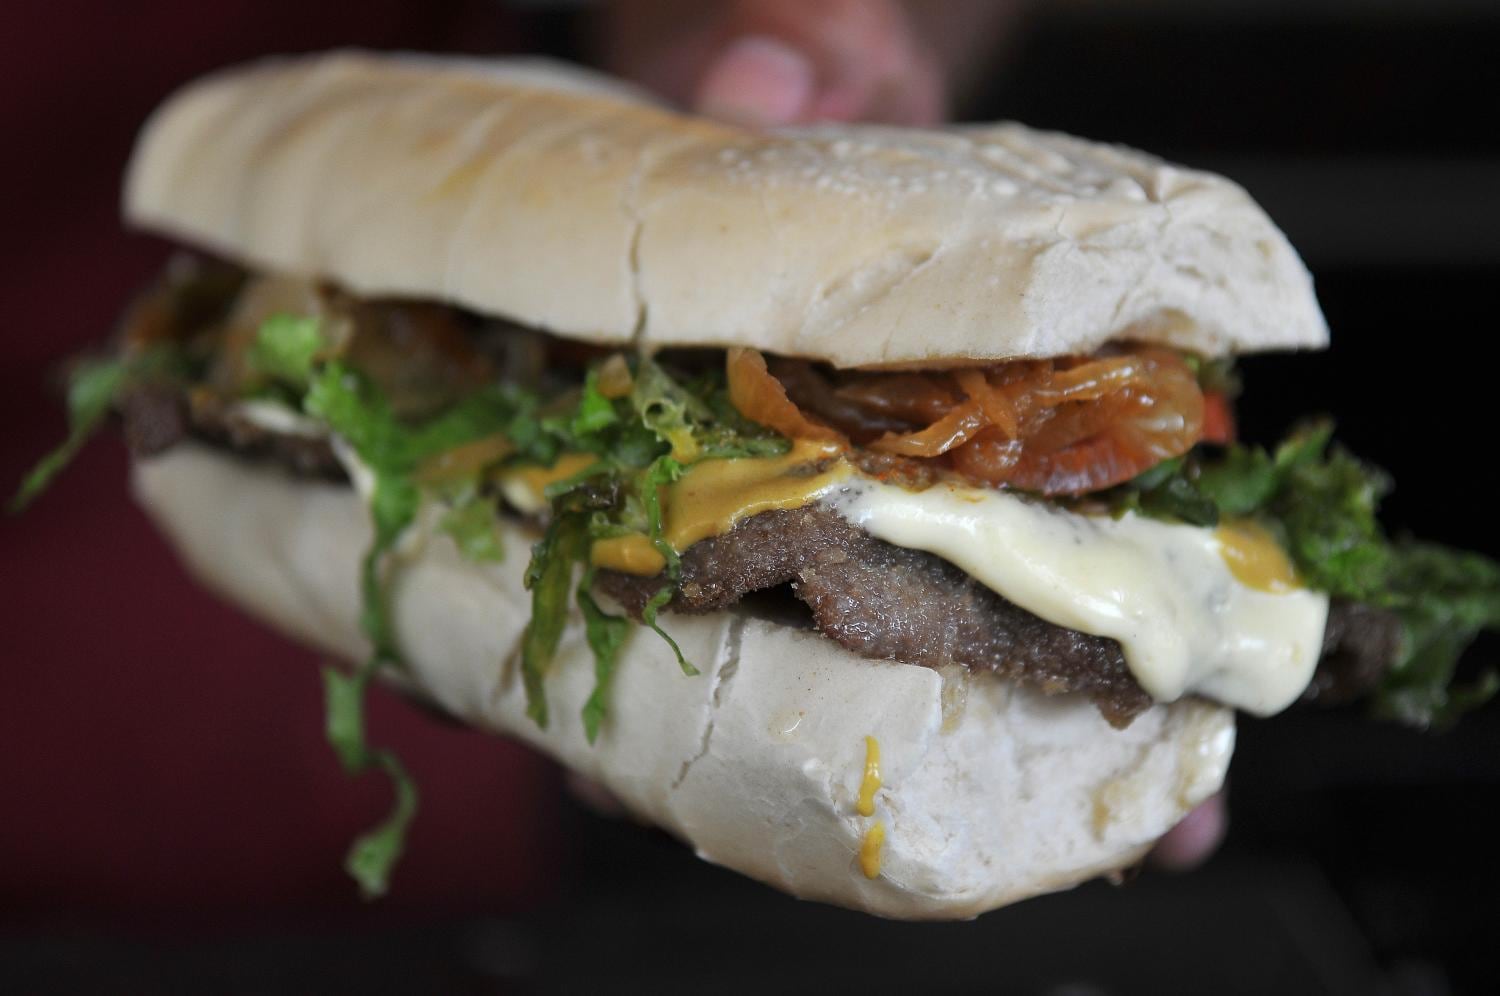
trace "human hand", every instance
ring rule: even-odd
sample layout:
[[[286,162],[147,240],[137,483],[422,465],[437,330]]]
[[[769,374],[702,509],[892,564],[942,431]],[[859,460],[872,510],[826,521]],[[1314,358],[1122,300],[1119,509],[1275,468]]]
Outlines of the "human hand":
[[[764,127],[816,121],[869,121],[918,126],[937,124],[945,114],[946,85],[941,63],[930,45],[923,40],[905,7],[895,0],[619,0],[611,5],[604,38],[604,57],[611,68],[694,110],[733,123]]]
[[[1174,827],[1158,841],[1148,858],[1151,866],[1168,871],[1188,871],[1204,863],[1218,848],[1227,832],[1228,820],[1226,792],[1222,789],[1191,811]]]

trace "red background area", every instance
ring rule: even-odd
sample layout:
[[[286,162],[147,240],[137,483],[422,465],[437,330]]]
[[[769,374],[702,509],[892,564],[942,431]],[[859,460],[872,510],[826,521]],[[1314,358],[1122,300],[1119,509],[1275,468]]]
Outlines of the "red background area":
[[[206,922],[271,910],[354,911],[361,905],[339,865],[350,837],[385,813],[390,794],[380,777],[348,779],[323,741],[318,659],[257,625],[195,586],[126,494],[126,458],[117,437],[99,440],[22,518],[0,517],[0,793],[0,915],[20,920],[191,915]],[[7,360],[0,369],[0,485],[8,492],[30,463],[64,436],[54,376],[64,357],[107,336],[123,301],[160,266],[166,246],[119,229],[118,183],[137,125],[172,87],[207,69],[259,54],[339,45],[490,50],[516,44],[494,5],[366,2],[357,6],[240,1],[207,5],[6,4],[0,18],[5,83],[0,90],[0,190],[5,191],[0,296]],[[422,786],[422,807],[387,912],[421,907],[513,909],[545,892],[556,871],[556,781],[553,769],[517,745],[445,726],[379,691],[372,702],[371,735],[401,752]]]

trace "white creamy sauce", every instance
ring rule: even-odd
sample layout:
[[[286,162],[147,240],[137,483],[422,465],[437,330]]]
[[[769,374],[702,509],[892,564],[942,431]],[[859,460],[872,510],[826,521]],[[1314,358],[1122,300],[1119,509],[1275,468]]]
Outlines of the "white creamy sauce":
[[[522,479],[513,475],[505,475],[500,478],[499,485],[502,496],[512,506],[525,515],[541,515],[550,509],[550,502]]]
[[[1320,654],[1329,601],[1325,595],[1303,589],[1274,594],[1246,587],[1230,573],[1212,529],[1160,522],[1130,514],[1120,518],[1081,515],[1007,493],[944,485],[917,492],[863,480],[831,493],[825,498],[851,522],[893,545],[927,551],[946,559],[1013,603],[1054,624],[1119,641],[1135,679],[1158,701],[1170,701],[1193,692],[1262,716],[1290,705],[1308,685]]]
[[[353,447],[337,434],[329,434],[330,446],[335,457],[343,467],[355,491],[367,505],[373,501],[376,479],[374,471],[363,462]]]
[[[294,410],[276,401],[255,399],[238,402],[232,407],[231,411],[257,427],[270,432],[310,439],[321,439],[328,435],[328,428],[319,420]]]

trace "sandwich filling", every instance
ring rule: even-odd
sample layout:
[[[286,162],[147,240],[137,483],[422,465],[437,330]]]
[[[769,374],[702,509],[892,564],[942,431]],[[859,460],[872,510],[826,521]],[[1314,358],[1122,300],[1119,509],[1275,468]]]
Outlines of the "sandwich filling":
[[[1101,354],[928,371],[849,372],[738,349],[644,357],[605,352],[433,303],[357,299],[328,286],[182,258],[127,314],[113,368],[124,371],[109,398],[136,453],[153,454],[190,435],[313,477],[353,481],[368,497],[386,549],[427,501],[443,505],[442,527],[474,558],[504,557],[495,523],[508,516],[539,531],[530,569],[536,616],[524,650],[537,721],[547,717],[543,679],[571,600],[577,601],[609,665],[626,631],[609,603],[668,636],[659,613],[773,609],[866,657],[997,674],[1055,693],[1087,693],[1110,722],[1123,726],[1152,702],[1199,694],[1265,716],[1301,698],[1345,699],[1377,689],[1414,651],[1398,605],[1360,598],[1306,551],[1337,554],[1299,520],[1333,477],[1358,465],[1326,450],[1326,433],[1310,432],[1270,455],[1233,446],[1232,379],[1223,366],[1158,348],[1113,347]],[[367,563],[366,594],[377,617],[386,566],[378,548]],[[607,708],[609,666],[604,666],[589,728],[594,733]],[[396,635],[384,631],[389,657],[399,658]]]
[[[349,482],[366,498],[375,530],[359,579],[372,658],[351,677],[328,673],[330,738],[351,770],[381,767],[398,783],[398,807],[386,824],[357,842],[349,866],[369,892],[381,891],[415,801],[398,760],[366,744],[360,712],[367,680],[402,657],[386,602],[394,548],[423,512],[474,561],[526,555],[503,547],[502,520],[535,532],[527,573],[533,615],[519,651],[531,718],[547,724],[546,676],[568,618],[581,617],[595,659],[596,687],[582,714],[591,741],[606,722],[613,671],[635,620],[663,636],[687,674],[696,671],[671,640],[670,612],[765,611],[792,625],[810,625],[857,655],[1023,682],[1050,694],[1086,694],[1111,724],[1122,727],[1153,703],[1195,694],[1265,715],[1300,699],[1338,702],[1369,694],[1377,712],[1421,725],[1447,721],[1494,693],[1494,675],[1456,688],[1457,657],[1477,633],[1500,622],[1500,567],[1475,555],[1386,539],[1374,516],[1385,479],[1330,443],[1328,426],[1306,428],[1271,452],[1234,443],[1232,377],[1222,364],[1154,347],[1113,346],[1097,354],[928,370],[846,371],[742,349],[612,353],[436,303],[361,299],[322,284],[182,257],[129,311],[110,355],[76,364],[68,391],[72,433],[24,482],[16,503],[28,501],[112,412],[137,455],[151,456],[190,436],[307,477]]]

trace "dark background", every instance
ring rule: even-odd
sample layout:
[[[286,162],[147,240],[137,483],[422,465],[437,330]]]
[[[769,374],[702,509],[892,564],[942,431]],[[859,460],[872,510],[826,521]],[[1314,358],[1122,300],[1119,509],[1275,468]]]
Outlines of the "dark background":
[[[1332,712],[1244,720],[1232,778],[1230,839],[1208,867],[1188,877],[1144,876],[1123,890],[1097,883],[957,925],[900,925],[794,901],[702,863],[660,834],[591,817],[561,798],[556,771],[516,746],[444,726],[379,694],[371,728],[409,759],[424,789],[423,807],[391,899],[364,906],[337,867],[346,840],[385,806],[378,780],[346,781],[321,739],[316,661],[195,589],[126,497],[120,446],[100,441],[25,518],[0,524],[0,988],[13,991],[211,992],[632,990],[1121,993],[1228,992],[1494,992],[1500,885],[1493,806],[1500,781],[1500,706],[1443,735],[1423,735]],[[1494,506],[1495,296],[1500,287],[1500,4],[1252,1],[1226,3],[1039,3],[962,115],[1008,118],[1139,146],[1243,181],[1306,255],[1336,339],[1332,354],[1248,360],[1243,434],[1267,441],[1308,411],[1336,412],[1342,438],[1402,483],[1387,505],[1392,528],[1500,554]],[[3,242],[0,299],[11,360],[0,366],[0,479],[11,481],[63,432],[60,410],[46,386],[58,360],[106,334],[122,300],[158,266],[164,246],[117,230],[117,180],[138,121],[179,81],[253,54],[351,43],[448,51],[573,50],[584,13],[373,1],[356,6],[301,3],[7,4],[0,15]],[[1472,658],[1495,661],[1496,644],[1482,642]]]

